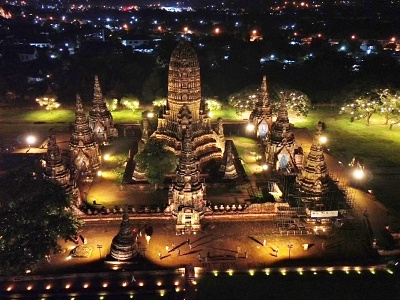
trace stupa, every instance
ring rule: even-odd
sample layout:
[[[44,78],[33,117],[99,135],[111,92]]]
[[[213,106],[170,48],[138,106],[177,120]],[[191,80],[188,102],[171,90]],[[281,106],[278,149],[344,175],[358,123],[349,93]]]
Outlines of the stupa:
[[[76,172],[83,173],[91,173],[99,168],[101,164],[101,159],[100,154],[99,147],[96,141],[95,141],[93,133],[89,126],[88,120],[83,110],[81,99],[79,95],[77,95],[76,102],[76,116],[74,126],[74,130],[71,136],[70,141],[71,163],[72,167]]]
[[[56,141],[56,137],[54,132],[52,129],[49,131],[49,135],[47,145],[47,152],[44,158],[44,164],[45,170],[43,174],[44,178],[50,181],[56,182],[61,185],[64,191],[68,194],[72,194],[72,186],[70,180],[70,172],[62,158],[61,153]]]
[[[224,138],[220,136],[212,129],[205,102],[201,96],[200,69],[196,51],[186,42],[180,42],[172,54],[169,65],[168,84],[168,94],[166,106],[160,111],[157,128],[151,136],[165,141],[167,146],[177,155],[180,155],[183,146],[182,142],[185,130],[190,126],[191,130],[194,156],[199,160],[200,167],[212,160],[221,160],[224,149]]]
[[[138,153],[142,153],[143,149],[149,138],[149,129],[150,123],[148,118],[145,114],[143,117],[141,129],[142,129],[142,134],[141,139],[138,143]],[[145,174],[145,171],[138,162],[136,162],[133,174],[132,179],[137,182],[142,182],[147,181]]]
[[[177,232],[191,231],[191,232],[200,230],[200,220],[205,211],[206,205],[206,201],[204,200],[205,190],[205,185],[200,179],[200,174],[197,162],[194,155],[193,139],[191,129],[190,127],[185,130],[182,149],[179,162],[176,173],[176,181],[170,186],[169,199],[169,209],[177,220],[176,227]]]
[[[99,145],[103,144],[107,144],[111,138],[118,136],[118,132],[114,126],[113,118],[111,113],[108,109],[105,101],[103,97],[98,77],[97,75],[95,76],[94,87],[93,104],[90,110],[89,115],[89,125],[93,132],[95,136],[96,141]]]
[[[325,161],[324,159],[323,148],[321,141],[322,129],[322,122],[319,122],[314,137],[310,151],[305,162],[304,167],[301,172],[296,179],[296,183],[300,191],[311,196],[315,196],[317,201],[327,192],[329,188],[329,177]]]
[[[264,76],[263,79],[257,101],[253,110],[250,115],[249,120],[250,124],[252,124],[256,133],[257,137],[261,138],[263,141],[267,135],[271,128],[272,122],[272,116],[267,86],[266,76]]]
[[[267,136],[266,150],[266,158],[267,164],[275,170],[288,170],[292,168],[296,168],[295,153],[296,144],[295,143],[295,138],[291,128],[288,116],[288,112],[285,98],[282,98],[281,104],[278,113],[277,117],[274,123],[272,124],[271,129]]]
[[[228,141],[227,141],[225,153],[225,161],[222,166],[223,175],[222,179],[227,179],[229,180],[236,179],[238,176],[234,161],[234,156],[232,152],[232,142]]]
[[[113,239],[111,245],[111,252],[110,254],[113,259],[120,261],[125,261],[130,260],[137,255],[136,239],[136,234],[134,234],[131,225],[129,221],[129,217],[126,208],[123,214],[123,219],[120,225],[120,229],[117,235]]]

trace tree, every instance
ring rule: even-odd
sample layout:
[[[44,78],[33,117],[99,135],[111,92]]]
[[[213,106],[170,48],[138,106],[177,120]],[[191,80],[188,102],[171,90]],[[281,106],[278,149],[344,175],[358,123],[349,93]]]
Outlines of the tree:
[[[131,110],[132,110],[132,112],[136,111],[139,107],[139,100],[133,96],[129,96],[121,100],[121,104],[127,108]]]
[[[153,71],[147,79],[143,84],[142,93],[144,103],[151,103],[156,97],[161,95],[162,93],[162,85],[161,78],[158,73],[157,71]]]
[[[283,90],[279,93],[280,99],[285,98],[288,111],[294,113],[298,116],[307,116],[310,108],[310,102],[309,98],[305,94],[300,91],[296,90],[292,90],[286,89],[288,90]],[[272,109],[272,113],[276,115],[281,105],[280,100],[271,102]]]
[[[178,161],[178,159],[174,153],[174,152],[168,149],[167,148],[164,142],[155,138],[150,138],[146,143],[142,151],[134,156],[134,160],[145,170],[146,177],[150,183],[155,185],[155,189],[159,185],[163,183],[165,175],[174,171],[176,168]]]
[[[207,105],[208,110],[211,112],[213,112],[221,110],[222,106],[221,102],[216,99],[212,98],[207,98],[206,97],[205,102]]]
[[[393,91],[389,89],[381,89],[377,91],[381,103],[380,112],[385,118],[385,125],[388,125],[389,119],[393,119],[398,117],[400,113],[400,95],[396,92]]]
[[[111,111],[115,111],[117,109],[118,105],[118,99],[114,98],[112,99],[105,99],[106,105],[108,109],[109,110]]]
[[[247,110],[251,110],[254,106],[258,99],[257,98],[257,88],[254,84],[245,88],[240,91],[233,94],[228,97],[229,103],[234,109],[235,107],[236,114],[240,116],[241,115]]]
[[[287,88],[275,85],[268,85],[268,91],[269,97],[272,113],[276,115],[279,109],[282,97],[285,97],[287,106],[290,113],[294,113],[297,115],[307,116],[308,112],[310,108],[310,101],[306,94],[300,91]],[[250,86],[234,94],[229,97],[229,104],[235,108],[237,114],[240,115],[247,110],[253,109],[258,99],[259,92],[255,86]]]
[[[366,119],[366,125],[369,126],[370,124],[370,119],[372,115],[379,112],[382,104],[378,94],[376,90],[372,90],[352,101],[350,101],[345,105],[341,109],[339,113],[349,113],[351,116],[351,121],[359,119]]]
[[[71,197],[67,196],[58,184],[43,179],[35,178],[26,174],[16,173],[0,180],[0,232],[0,270],[9,274],[20,273],[33,266],[38,262],[44,259],[46,255],[59,251],[60,248],[57,242],[59,238],[67,238],[77,233],[77,229],[82,225],[70,208],[72,203]]]

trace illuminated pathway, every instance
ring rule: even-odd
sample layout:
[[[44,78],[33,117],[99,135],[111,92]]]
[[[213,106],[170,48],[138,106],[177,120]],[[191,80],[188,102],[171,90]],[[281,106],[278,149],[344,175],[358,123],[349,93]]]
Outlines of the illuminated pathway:
[[[71,300],[86,299],[148,299],[151,294],[151,299],[164,297],[176,299],[183,299],[185,292],[184,267],[180,269],[144,272],[137,271],[131,272],[111,272],[49,276],[32,276],[14,277],[7,281],[0,281],[0,293],[1,299],[67,299]],[[398,280],[398,273],[384,265],[375,266],[368,266],[302,267],[254,269],[238,272],[232,269],[206,272],[200,268],[195,268],[195,275],[191,282],[201,291],[208,288],[202,285],[203,278],[208,278],[226,276],[230,277],[241,276],[258,277],[264,275],[266,280],[279,280],[280,276],[293,276],[297,275],[312,276],[323,276],[329,274],[335,277],[344,274],[361,278],[375,275],[389,279]]]

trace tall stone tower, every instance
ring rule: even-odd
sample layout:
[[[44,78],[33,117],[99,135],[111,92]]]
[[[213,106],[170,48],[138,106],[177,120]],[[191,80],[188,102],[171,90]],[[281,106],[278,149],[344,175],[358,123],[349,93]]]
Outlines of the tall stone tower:
[[[55,134],[52,128],[49,132],[49,135],[47,145],[47,152],[44,158],[44,162],[45,170],[43,174],[44,178],[50,181],[56,182],[61,185],[64,191],[68,194],[73,194],[72,186],[70,180],[70,171],[67,167],[62,158],[60,150],[57,144]]]
[[[310,151],[301,173],[297,176],[296,181],[300,191],[304,193],[313,195],[317,197],[322,196],[328,191],[329,187],[329,178],[323,152],[323,147],[320,140],[322,133],[322,123],[318,122],[317,128]]]
[[[119,136],[115,127],[114,126],[113,118],[106,105],[106,103],[103,97],[99,82],[98,76],[96,74],[94,84],[94,89],[93,104],[90,110],[89,115],[89,125],[95,136],[96,141],[99,145],[103,144],[107,144],[111,138]]]
[[[71,163],[75,171],[86,173],[90,173],[96,170],[100,167],[101,163],[101,159],[100,154],[99,147],[97,143],[94,138],[93,132],[89,126],[88,120],[83,110],[81,100],[79,95],[77,95],[76,104],[76,116],[74,126],[74,130],[71,136],[70,143],[71,159]]]
[[[267,87],[266,76],[263,76],[263,79],[258,97],[258,101],[256,103],[255,107],[251,113],[249,118],[249,122],[254,125],[254,129],[258,137],[264,140],[271,128],[272,122],[272,116],[269,98]]]
[[[198,231],[200,228],[200,218],[204,215],[206,201],[204,200],[205,188],[205,184],[200,179],[200,174],[197,163],[194,156],[193,145],[193,139],[190,127],[185,130],[183,142],[183,146],[176,174],[176,182],[171,185],[169,196],[169,209],[177,219],[177,223],[176,227],[177,231],[183,231],[187,230],[192,231]]]
[[[281,104],[278,113],[278,115],[274,123],[272,124],[271,129],[267,136],[267,140],[266,155],[267,164],[271,166],[274,170],[286,170],[290,166],[295,167],[295,138],[293,133],[291,130],[285,98],[282,98]]]
[[[182,141],[185,130],[190,127],[193,138],[193,148],[194,154],[201,166],[202,165],[214,159],[220,160],[224,150],[224,139],[212,130],[205,103],[201,98],[200,69],[197,55],[193,48],[186,42],[180,42],[172,54],[169,66],[167,103],[163,110],[160,112],[157,129],[152,136],[166,141],[166,145],[178,155],[180,154],[182,147]]]

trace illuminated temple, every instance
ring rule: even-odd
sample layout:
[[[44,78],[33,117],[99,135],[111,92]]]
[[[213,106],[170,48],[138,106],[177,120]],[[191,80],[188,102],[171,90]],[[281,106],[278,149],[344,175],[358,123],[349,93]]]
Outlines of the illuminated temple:
[[[108,109],[105,101],[103,97],[99,81],[97,74],[95,77],[94,86],[93,103],[91,108],[89,112],[89,116],[88,118],[89,122],[89,126],[93,132],[96,141],[99,145],[103,144],[107,144],[113,137],[117,137],[118,133],[114,125],[113,118],[110,111]]]
[[[282,99],[281,103],[276,120],[272,125],[270,130],[267,135],[266,150],[266,158],[268,165],[272,166],[274,170],[288,170],[301,164],[302,158],[298,159],[296,165],[295,152],[296,145],[295,142],[295,138],[290,125],[286,103],[285,99]]]
[[[263,140],[265,139],[272,126],[272,115],[267,87],[266,75],[263,79],[257,101],[254,108],[249,117],[249,122],[253,125],[256,132],[257,137],[261,138]]]
[[[170,186],[169,199],[169,209],[173,215],[177,220],[176,228],[177,232],[196,231],[200,231],[200,220],[203,216],[206,209],[206,202],[204,199],[205,189],[205,185],[200,178],[200,174],[193,150],[193,140],[190,128],[185,130],[183,142],[183,147],[177,169],[175,182]]]
[[[186,42],[180,42],[172,54],[169,65],[168,86],[168,95],[166,104],[159,114],[157,129],[151,136],[165,141],[168,148],[174,151],[175,155],[180,155],[182,148],[182,144],[185,130],[190,127],[193,140],[193,148],[194,154],[201,167],[212,160],[221,160],[224,150],[224,137],[216,133],[211,126],[210,119],[207,114],[207,110],[206,105],[201,95],[200,69],[196,51]]]
[[[296,181],[299,191],[312,197],[317,197],[314,199],[318,199],[322,196],[328,191],[329,187],[329,176],[326,165],[324,157],[323,148],[321,141],[322,131],[322,124],[323,123],[319,122],[314,137],[311,148],[301,173],[297,175]]]
[[[70,141],[71,165],[74,172],[85,173],[87,174],[92,173],[100,167],[101,163],[101,159],[99,147],[95,139],[93,132],[89,126],[89,122],[87,117],[84,112],[80,96],[77,95],[76,106],[76,116],[74,126],[74,130],[71,136]]]
[[[70,171],[66,165],[62,157],[59,146],[57,144],[55,134],[53,130],[50,130],[47,145],[47,151],[45,156],[43,160],[44,173],[43,174],[44,178],[50,181],[57,182],[63,189],[67,194],[72,194],[72,185],[70,179]]]

